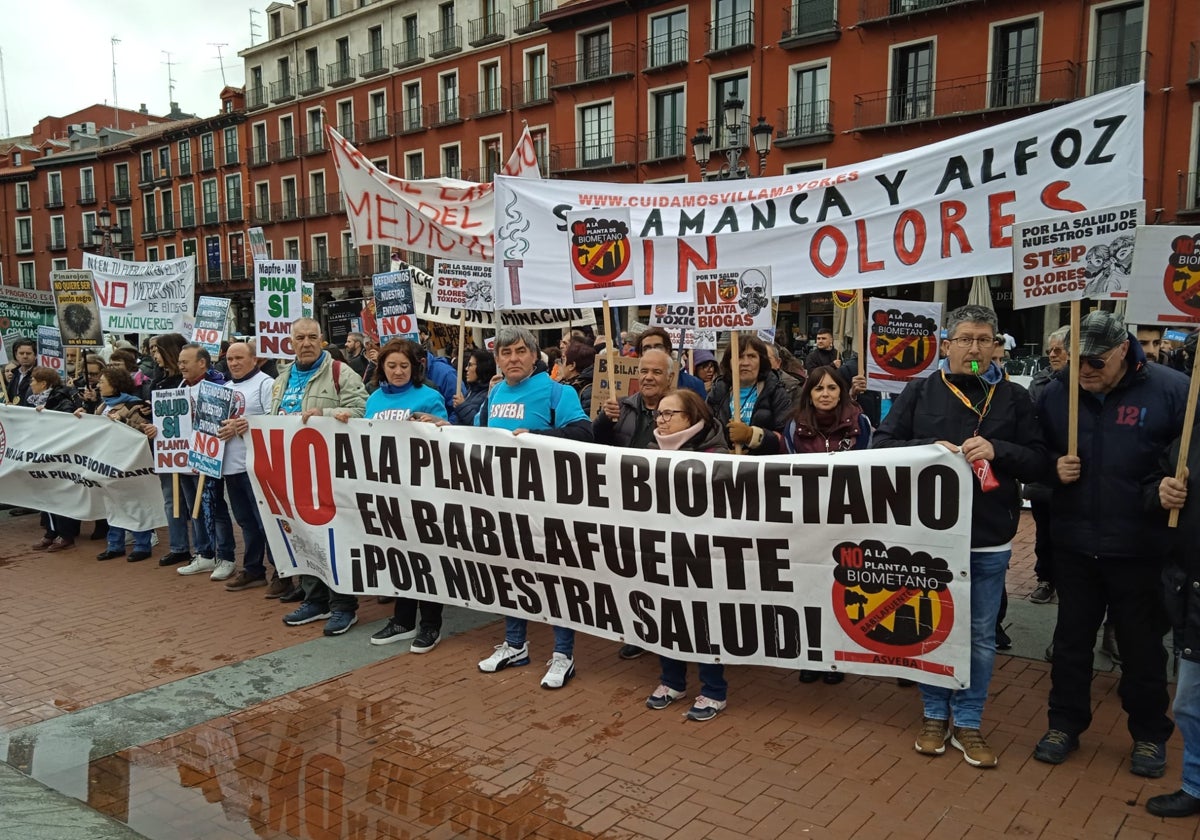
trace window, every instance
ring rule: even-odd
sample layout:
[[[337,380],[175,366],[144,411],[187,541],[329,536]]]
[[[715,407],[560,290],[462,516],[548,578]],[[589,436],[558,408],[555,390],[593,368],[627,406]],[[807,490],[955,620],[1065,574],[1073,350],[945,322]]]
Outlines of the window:
[[[272,87],[272,101],[279,101],[293,96],[292,86],[293,82],[290,71],[290,59],[286,57],[277,60],[277,81]]]
[[[269,210],[270,200],[270,193],[269,182],[258,182],[255,186],[254,222],[263,222],[270,221],[270,214]]]
[[[329,19],[335,18],[338,14],[338,5],[337,0],[326,0],[326,18]]]
[[[31,217],[16,218],[16,246],[18,253],[25,253],[33,251],[33,242],[32,221]]]
[[[423,152],[418,151],[405,154],[405,165],[406,177],[411,180],[418,180],[424,178],[423,158]]]
[[[158,231],[157,221],[157,211],[156,196],[152,193],[142,195],[143,205],[143,232],[152,234]]]
[[[893,51],[892,87],[889,117],[892,122],[897,122],[927,118],[933,114],[933,94],[932,89],[933,67],[933,42],[925,42],[897,48]]]
[[[190,139],[180,140],[177,146],[177,152],[181,175],[190,175],[192,171],[192,152]]]
[[[238,130],[236,126],[231,126],[224,129],[223,134],[224,161],[226,165],[232,165],[238,163],[239,159]]]
[[[753,43],[753,0],[717,0],[715,18],[712,31],[712,50],[719,50]]]
[[[243,217],[242,205],[243,201],[241,174],[225,176],[226,221],[240,221]]]
[[[402,21],[403,42],[399,45],[398,56],[398,63],[415,63],[422,59],[417,15],[413,14],[405,16]]]
[[[387,115],[386,92],[381,91],[370,94],[370,139],[376,139],[387,135]]]
[[[443,147],[441,148],[441,173],[442,177],[453,178],[461,178],[461,164],[460,147],[457,144]]]
[[[68,270],[68,260],[64,258],[57,258],[52,260],[51,265],[51,271],[64,271]]]
[[[159,257],[159,251],[158,247],[154,246],[149,246],[147,249],[147,260],[152,262],[154,261],[158,261]]]
[[[114,165],[115,196],[126,197],[130,195],[130,188],[128,164],[123,163]]]
[[[458,86],[457,72],[452,72],[439,77],[441,97],[440,108],[440,121],[445,122],[455,121],[459,118]]]
[[[580,80],[601,78],[610,75],[611,57],[609,30],[605,29],[581,35],[581,65]]]
[[[16,184],[16,210],[21,211],[28,211],[30,208],[30,193],[29,184],[24,182]]]
[[[35,262],[22,262],[18,264],[19,283],[21,288],[26,289],[36,289],[35,274]]]
[[[331,73],[332,77],[329,81],[348,81],[354,77],[350,63],[350,46],[348,37],[343,37],[336,40],[335,44],[336,56],[336,61]]]
[[[501,81],[499,61],[481,65],[480,86],[479,113],[491,113],[502,109]]]
[[[201,136],[201,168],[206,170],[214,168],[215,164],[214,141],[213,133],[206,133]]]
[[[794,70],[794,94],[788,116],[788,135],[802,137],[826,133],[831,130],[829,122],[829,65],[819,65]]]
[[[204,224],[216,224],[219,220],[219,211],[218,190],[217,181],[214,179],[208,179],[203,181],[201,185],[202,189],[203,221]]]
[[[421,97],[420,82],[412,82],[404,85],[404,105],[403,124],[405,130],[414,130],[421,127]]]
[[[164,259],[169,260],[175,259],[177,256],[177,249],[175,244],[167,244],[164,248]]]
[[[299,239],[284,239],[284,259],[296,260],[300,258],[299,249]]]
[[[281,12],[275,12],[270,15],[269,26],[270,38],[275,39],[282,36],[282,27]]]
[[[371,160],[372,165],[381,172],[385,173],[389,173],[389,158],[384,157]]]
[[[250,76],[250,82],[247,88],[247,92],[248,106],[252,108],[262,106],[266,100],[264,88],[262,66],[251,67]]]
[[[280,118],[279,122],[280,144],[280,154],[281,158],[290,158],[296,155],[293,121],[291,114]]]
[[[183,240],[183,256],[196,256],[196,250],[197,240],[193,238]]]
[[[251,150],[251,158],[250,162],[253,164],[264,164],[268,162],[267,139],[267,128],[265,123],[257,123],[252,126],[252,132],[253,140]]]
[[[546,53],[543,49],[525,53],[524,92],[524,102],[532,102],[548,98],[549,90]]]
[[[686,93],[682,87],[668,91],[657,92],[652,95],[652,112],[651,119],[652,129],[650,147],[647,154],[652,160],[683,155],[685,151],[686,117],[684,106]]]
[[[352,141],[354,140],[353,134],[354,118],[352,100],[344,100],[337,103],[338,122],[337,127],[340,133]]]
[[[305,28],[310,25],[309,7],[308,2],[300,2],[296,4],[298,28]]]
[[[376,26],[368,29],[368,47],[373,60],[381,65],[385,62],[383,55],[384,46],[383,45],[382,26]]]
[[[481,159],[482,165],[479,179],[480,183],[488,183],[493,182],[496,175],[500,172],[502,165],[501,139],[497,137],[481,140]]]
[[[680,10],[650,18],[650,37],[648,47],[647,66],[652,68],[686,61],[688,44],[687,37],[687,10]]]
[[[309,181],[309,201],[312,213],[317,214],[323,214],[332,208],[327,208],[326,195],[325,172],[319,171],[310,174]]]
[[[1127,5],[1100,9],[1095,12],[1095,59],[1092,80],[1092,93],[1097,93],[1137,82],[1141,78],[1143,5],[1139,2]]]
[[[182,227],[189,228],[194,227],[196,222],[195,213],[194,184],[185,184],[180,186],[180,213],[181,219],[180,223]]]
[[[152,151],[144,151],[140,153],[140,172],[139,183],[151,183],[154,179],[153,166],[154,160]]]
[[[66,249],[65,219],[62,215],[51,216],[51,249],[56,250]]]
[[[282,209],[282,218],[287,219],[293,219],[297,217],[297,189],[295,177],[290,177],[282,180],[281,185],[283,196]]]
[[[117,212],[118,226],[123,230],[123,242],[127,245],[132,242],[132,212],[131,208],[126,207],[124,208],[119,208]]]
[[[455,25],[455,11],[453,2],[439,4],[438,11],[440,28],[444,30],[449,29]]]
[[[713,134],[714,138],[714,148],[719,149],[731,148],[739,140],[745,142],[749,136],[744,130],[740,131],[740,135],[730,132],[724,121],[723,103],[730,99],[738,99],[744,102],[748,102],[748,76],[743,74],[714,80],[714,89],[713,106],[716,112]],[[748,127],[748,119],[744,115],[742,129]]]
[[[419,36],[418,19],[417,15],[413,14],[404,17],[402,21],[402,25],[405,41],[415,43]]]
[[[208,282],[214,282],[219,280],[221,275],[221,263],[222,257],[220,236],[205,236],[205,249],[207,276]]]
[[[613,159],[613,107],[611,102],[579,108],[580,134],[582,138],[581,155],[581,163],[585,166],[603,165],[611,163]]]
[[[549,146],[547,129],[543,128],[531,130],[530,134],[539,168],[543,177],[546,177],[549,170],[548,163],[548,152]]]
[[[81,235],[84,241],[90,242],[90,234],[96,227],[98,223],[96,212],[88,212],[81,215]]]
[[[52,172],[48,174],[47,207],[60,207],[64,205],[62,179],[61,173],[57,172]]]
[[[322,118],[323,111],[320,107],[306,111],[307,131],[306,150],[310,152],[319,151],[325,148]]]
[[[91,203],[95,201],[94,171],[91,167],[81,169],[80,174],[80,199],[81,203]]]
[[[175,229],[173,190],[163,190],[161,193],[161,230],[168,231]]]
[[[993,45],[993,62],[990,107],[1000,107],[1030,104],[1036,101],[1038,48],[1038,28],[1036,19],[995,27]]]

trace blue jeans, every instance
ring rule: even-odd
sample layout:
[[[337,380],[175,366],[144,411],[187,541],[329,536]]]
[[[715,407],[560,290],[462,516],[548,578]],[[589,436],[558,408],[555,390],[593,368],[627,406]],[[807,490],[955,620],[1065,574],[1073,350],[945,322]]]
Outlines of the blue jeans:
[[[159,474],[164,502],[164,507],[167,518],[169,538],[169,549],[171,553],[190,554],[188,527],[188,519],[190,515],[190,511],[185,512],[182,485],[181,481],[180,504],[181,517],[174,517],[173,490],[173,474]]]
[[[110,526],[107,535],[107,542],[106,547],[108,551],[125,553],[126,529]],[[133,551],[147,553],[151,552],[151,531],[134,531]]]
[[[1011,555],[1011,550],[995,552],[972,551],[970,557],[970,607],[971,611],[970,660],[970,686],[964,690],[923,685],[919,686],[923,701],[925,717],[938,720],[952,720],[955,726],[967,729],[979,729],[991,679],[995,654],[995,628],[1005,584],[1005,575]]]
[[[520,647],[525,644],[527,636],[527,620],[517,618],[505,617],[505,631],[506,641],[510,647]],[[555,641],[554,652],[563,654],[568,657],[573,657],[573,652],[575,633],[573,629],[552,626]]]
[[[1184,757],[1181,790],[1194,797],[1200,798],[1200,663],[1181,658],[1179,662],[1176,693],[1173,708],[1176,726],[1182,735],[1184,743]]]
[[[724,666],[716,663],[697,663],[702,695],[712,700],[725,701],[727,697],[727,683],[724,677]],[[661,674],[660,681],[669,688],[682,692],[686,690],[686,662],[660,655]]]
[[[247,576],[254,578],[265,578],[264,556],[268,553],[265,532],[248,473],[242,472],[224,476],[224,482],[232,514],[242,532],[244,544],[243,570]]]
[[[214,547],[213,538],[210,526],[210,519],[202,503],[200,510],[200,519],[191,519],[192,546],[196,554],[209,558],[214,557]],[[196,493],[198,486],[199,476],[180,474],[181,512],[184,517],[190,517],[195,507]]]
[[[203,523],[206,529],[210,544],[215,546],[216,560],[233,562],[235,558],[236,544],[230,512],[224,495],[224,480],[206,477],[201,506]],[[214,556],[210,553],[204,556]]]

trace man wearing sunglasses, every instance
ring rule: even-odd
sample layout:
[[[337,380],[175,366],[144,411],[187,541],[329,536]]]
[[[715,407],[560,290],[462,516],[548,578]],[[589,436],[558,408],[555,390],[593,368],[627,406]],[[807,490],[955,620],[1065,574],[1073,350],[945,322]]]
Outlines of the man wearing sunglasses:
[[[1144,484],[1152,478],[1163,452],[1182,429],[1188,386],[1187,377],[1162,365],[1151,364],[1119,315],[1096,310],[1082,320],[1079,339],[1079,385],[1078,456],[1067,455],[1069,379],[1066,369],[1045,387],[1038,405],[1040,422],[1057,465],[1051,481],[1053,514],[1051,532],[1059,607],[1054,637],[1047,731],[1036,746],[1034,758],[1055,765],[1066,760],[1093,719],[1090,690],[1095,639],[1106,611],[1113,622],[1123,662],[1118,690],[1133,743],[1130,773],[1155,779],[1165,774],[1165,744],[1175,727],[1167,715],[1166,653],[1162,642],[1168,623],[1161,596],[1162,549],[1166,541],[1166,516],[1155,497],[1153,507],[1145,500]]]

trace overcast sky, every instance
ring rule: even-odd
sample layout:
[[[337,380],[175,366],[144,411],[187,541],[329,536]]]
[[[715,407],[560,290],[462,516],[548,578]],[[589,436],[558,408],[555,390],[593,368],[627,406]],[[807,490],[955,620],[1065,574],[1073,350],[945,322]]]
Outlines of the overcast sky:
[[[243,85],[243,65],[236,52],[250,45],[250,7],[263,11],[268,1],[222,0],[155,0],[35,0],[12,10],[0,32],[7,96],[8,132],[0,112],[0,135],[28,134],[41,116],[66,114],[93,103],[113,103],[111,36],[121,39],[116,48],[118,104],[136,111],[143,101],[151,113],[163,115],[169,111],[167,51],[171,52],[174,97],[183,111],[206,117],[218,113],[222,76],[214,43],[222,43],[227,84]],[[254,16],[260,30],[255,43],[262,43],[266,20],[262,13]]]

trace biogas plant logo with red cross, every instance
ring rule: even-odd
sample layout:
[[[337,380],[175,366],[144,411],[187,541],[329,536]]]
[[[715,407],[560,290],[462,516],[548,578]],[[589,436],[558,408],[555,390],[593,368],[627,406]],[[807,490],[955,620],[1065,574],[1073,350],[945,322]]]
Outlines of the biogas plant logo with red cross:
[[[949,588],[953,575],[946,562],[927,553],[868,540],[860,543],[842,542],[834,548],[833,610],[840,625],[849,638],[863,648],[887,659],[920,657],[933,651],[947,639],[954,624],[954,600]]]
[[[4,461],[6,449],[6,433],[2,422],[0,424],[0,465]]]

